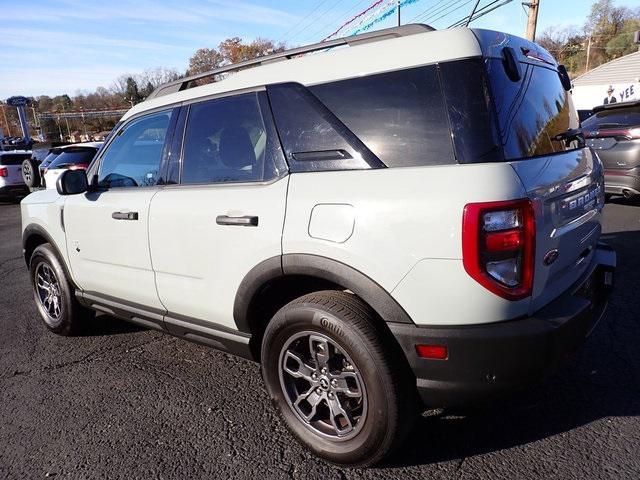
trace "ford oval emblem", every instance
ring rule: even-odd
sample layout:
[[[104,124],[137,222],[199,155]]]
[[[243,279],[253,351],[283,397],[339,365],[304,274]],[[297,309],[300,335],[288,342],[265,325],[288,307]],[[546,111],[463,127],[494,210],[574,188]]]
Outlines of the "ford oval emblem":
[[[546,266],[549,266],[555,262],[559,254],[558,250],[557,249],[553,249],[546,254],[543,260],[543,264]]]

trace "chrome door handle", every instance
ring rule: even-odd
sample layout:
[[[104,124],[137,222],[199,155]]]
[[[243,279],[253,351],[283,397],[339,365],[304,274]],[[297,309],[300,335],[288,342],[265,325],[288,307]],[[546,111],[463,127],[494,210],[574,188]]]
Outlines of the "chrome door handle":
[[[138,212],[113,212],[112,214],[112,218],[116,220],[138,220]]]
[[[216,217],[216,222],[218,225],[237,226],[249,226],[258,227],[258,216],[246,216],[232,217],[225,215],[220,215]]]

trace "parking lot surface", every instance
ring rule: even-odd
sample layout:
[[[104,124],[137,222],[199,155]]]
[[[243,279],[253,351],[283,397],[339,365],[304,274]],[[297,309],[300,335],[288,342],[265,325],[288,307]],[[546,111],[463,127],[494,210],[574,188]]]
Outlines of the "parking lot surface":
[[[279,422],[264,390],[257,365],[214,350],[139,328],[107,316],[98,317],[87,334],[66,339],[47,332],[36,312],[21,251],[19,206],[0,202],[0,479],[65,478],[185,479],[190,478],[286,478],[299,479],[404,478],[428,479],[449,478],[640,478],[640,205],[614,201],[604,208],[605,239],[618,251],[617,286],[606,316],[586,344],[558,373],[541,385],[501,401],[464,412],[431,411],[421,417],[403,449],[386,465],[366,470],[341,469],[322,462],[302,449]]]

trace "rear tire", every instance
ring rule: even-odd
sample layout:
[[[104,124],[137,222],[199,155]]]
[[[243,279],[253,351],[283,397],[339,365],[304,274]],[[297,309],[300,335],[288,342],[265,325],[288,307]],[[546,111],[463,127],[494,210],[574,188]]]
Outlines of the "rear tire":
[[[53,332],[60,335],[67,336],[79,332],[82,326],[86,325],[87,320],[92,316],[92,312],[79,304],[75,296],[71,283],[67,278],[63,267],[54,250],[50,244],[46,243],[37,247],[32,254],[30,262],[30,275],[36,307],[46,327]]]
[[[262,343],[262,374],[272,401],[290,431],[304,446],[320,457],[335,464],[364,467],[377,463],[389,455],[406,437],[417,409],[415,389],[405,363],[396,350],[390,347],[383,328],[376,323],[375,314],[370,307],[352,294],[336,291],[324,291],[303,296],[291,302],[279,310],[268,325]]]
[[[23,180],[27,187],[31,188],[35,188],[40,186],[41,182],[40,174],[38,166],[36,162],[32,159],[25,159],[22,164],[22,174]]]

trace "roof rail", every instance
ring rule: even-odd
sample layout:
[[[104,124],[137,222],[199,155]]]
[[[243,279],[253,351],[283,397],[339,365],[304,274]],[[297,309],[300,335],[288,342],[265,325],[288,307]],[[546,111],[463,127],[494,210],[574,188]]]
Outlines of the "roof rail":
[[[178,79],[158,86],[146,99],[151,99],[192,88],[195,81],[229,72],[255,67],[266,64],[290,59],[296,56],[346,45],[350,46],[427,32],[436,30],[432,27],[424,24],[407,24],[405,25],[336,39],[295,48],[288,50],[225,66],[212,70]]]

